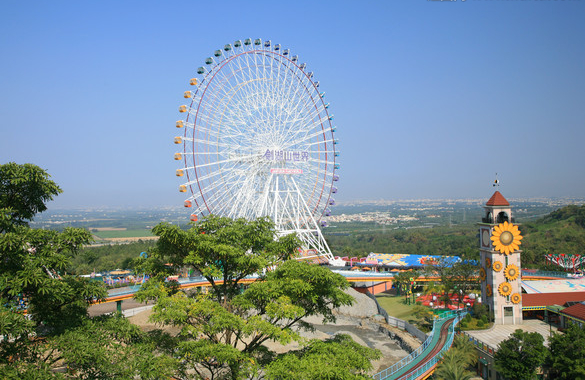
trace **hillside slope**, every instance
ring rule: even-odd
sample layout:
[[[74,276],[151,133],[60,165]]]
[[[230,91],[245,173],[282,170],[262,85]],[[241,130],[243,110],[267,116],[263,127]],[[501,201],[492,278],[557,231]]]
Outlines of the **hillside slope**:
[[[585,205],[578,206],[574,205],[569,205],[553,212],[537,221],[521,225],[520,229],[524,237],[521,248],[523,250],[522,261],[523,266],[540,266],[544,265],[544,255],[548,253],[581,254],[585,254]]]

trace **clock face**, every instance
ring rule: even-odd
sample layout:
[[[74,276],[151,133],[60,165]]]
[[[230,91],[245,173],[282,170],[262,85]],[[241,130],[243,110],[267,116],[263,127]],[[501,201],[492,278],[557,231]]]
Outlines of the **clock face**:
[[[482,229],[481,235],[482,247],[487,248],[488,248],[491,246],[490,235],[489,230],[485,229]]]

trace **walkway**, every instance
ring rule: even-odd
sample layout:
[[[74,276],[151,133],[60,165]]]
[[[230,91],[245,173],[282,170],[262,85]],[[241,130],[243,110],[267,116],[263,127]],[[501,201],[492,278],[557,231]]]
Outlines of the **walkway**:
[[[545,345],[548,345],[548,339],[552,334],[558,330],[557,327],[552,326],[547,323],[546,322],[534,319],[525,319],[522,324],[506,325],[496,325],[487,330],[474,330],[465,332],[467,335],[473,338],[477,345],[483,345],[495,352],[497,347],[503,341],[509,338],[511,334],[515,332],[515,330],[520,329],[526,332],[538,332],[545,340]],[[484,351],[489,351],[484,348]]]

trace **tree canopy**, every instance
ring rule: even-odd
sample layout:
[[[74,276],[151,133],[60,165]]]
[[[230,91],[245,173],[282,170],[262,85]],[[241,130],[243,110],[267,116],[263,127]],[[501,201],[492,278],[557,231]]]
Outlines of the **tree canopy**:
[[[61,191],[45,171],[31,164],[19,165],[11,163],[0,166],[0,311],[0,378],[38,379],[61,378],[64,372],[79,378],[105,379],[141,377],[145,379],[144,364],[138,365],[138,360],[149,360],[151,364],[163,361],[169,362],[170,358],[152,353],[152,344],[147,342],[144,334],[119,317],[88,318],[87,309],[91,303],[104,298],[106,294],[103,284],[65,274],[72,257],[78,253],[80,247],[90,241],[91,235],[84,229],[68,228],[61,232],[33,229],[27,225],[35,214],[46,209],[45,203]],[[26,316],[22,305],[23,301],[28,303]]]
[[[556,333],[551,337],[549,346],[550,354],[548,362],[551,378],[560,379],[585,379],[585,330],[576,324],[571,323],[564,333]]]
[[[209,216],[186,232],[169,224],[160,224],[154,228],[154,233],[160,237],[156,249],[149,257],[137,260],[139,268],[148,268],[154,276],[136,296],[141,300],[157,298],[151,319],[159,324],[176,326],[181,330],[175,337],[176,345],[169,354],[179,361],[179,372],[183,378],[210,379],[227,378],[231,379],[254,378],[264,374],[269,378],[327,378],[315,367],[313,359],[317,357],[328,364],[322,371],[347,372],[347,379],[362,378],[371,367],[369,359],[379,357],[377,351],[359,346],[346,337],[338,337],[325,342],[304,342],[298,329],[310,329],[311,325],[302,320],[308,316],[320,316],[327,322],[335,321],[334,308],[352,303],[352,298],[343,291],[349,286],[345,278],[322,267],[288,259],[293,255],[299,243],[293,235],[274,240],[274,225],[266,218],[249,221]],[[210,284],[209,292],[185,292],[162,280],[172,268],[162,263],[172,263],[174,268],[189,266],[200,272]],[[263,344],[269,341],[285,344],[296,341],[306,345],[303,349],[278,356]],[[344,354],[356,359],[342,364],[326,359],[349,348],[352,352]],[[294,374],[284,369],[291,362],[297,363]]]
[[[544,344],[544,339],[539,333],[533,332],[524,332],[523,330],[517,329],[508,339],[501,342],[494,357],[496,368],[505,378],[523,380],[530,380],[535,378],[537,369],[543,365],[547,357],[548,351]]]
[[[477,363],[477,355],[474,344],[464,335],[458,335],[454,338],[453,345],[448,351],[444,353],[433,376],[439,380],[468,380],[474,377],[473,373],[468,369]]]
[[[7,231],[21,225],[26,225],[36,214],[46,210],[46,202],[50,201],[55,196],[62,192],[55,182],[49,179],[50,175],[45,171],[37,166],[32,164],[25,164],[21,165],[11,162],[6,164],[0,165],[0,233]]]

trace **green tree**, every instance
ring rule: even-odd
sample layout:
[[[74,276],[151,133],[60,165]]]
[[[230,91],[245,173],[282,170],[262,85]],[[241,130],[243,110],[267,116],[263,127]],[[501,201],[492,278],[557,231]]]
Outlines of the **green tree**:
[[[571,324],[563,334],[555,333],[550,339],[549,350],[550,348],[550,356],[547,364],[550,369],[551,378],[560,379],[585,379],[585,330],[575,324]]]
[[[21,165],[11,162],[6,164],[0,165],[0,233],[12,230],[18,226],[28,225],[28,221],[32,220],[35,214],[45,211],[46,207],[45,203],[51,200],[62,191],[55,182],[49,179],[50,175],[36,165],[28,164]]]
[[[411,282],[410,279],[413,273],[409,272],[401,272],[394,276],[393,281],[394,284],[398,294],[407,293]]]
[[[460,350],[453,347],[442,355],[441,360],[434,374],[434,377],[439,380],[468,380],[474,377],[473,373],[466,368],[470,365],[461,354]]]
[[[354,380],[367,380],[372,378],[366,374],[371,368],[370,360],[378,359],[380,353],[357,344],[348,335],[339,334],[326,341],[313,340],[304,348],[294,352],[281,355],[266,367],[266,378],[273,380],[323,379]]]
[[[539,334],[535,332],[531,333],[518,329],[506,340],[502,341],[499,345],[494,357],[496,369],[506,378],[510,379],[525,380],[530,380],[535,378],[537,369],[542,366],[546,359],[548,353],[547,349],[544,345],[544,338]]]
[[[441,358],[441,360],[434,375],[438,380],[468,380],[474,377],[473,373],[468,369],[477,363],[477,355],[475,347],[471,341],[465,335],[458,335],[454,338],[453,345]]]
[[[85,320],[81,326],[70,330],[50,341],[47,351],[46,361],[53,363],[62,360],[67,364],[69,373],[80,379],[154,379],[169,378],[173,375],[176,368],[176,361],[168,356],[155,354],[157,347],[157,340],[150,337],[126,319],[120,315],[97,317]]]
[[[460,303],[468,292],[478,286],[477,273],[477,266],[470,261],[466,260],[455,262],[451,257],[443,256],[438,256],[435,264],[424,266],[424,272],[429,276],[438,276],[441,280],[441,285],[444,292],[440,298],[447,306],[451,301],[450,294],[456,294]]]
[[[478,359],[477,352],[475,346],[471,340],[465,335],[459,335],[455,336],[453,343],[454,347],[457,349],[461,357],[463,357],[469,366],[473,366],[477,363]]]
[[[283,237],[275,241],[274,225],[267,219],[262,218],[252,221],[230,219],[210,216],[187,231],[167,224],[160,224],[153,229],[159,237],[156,250],[148,257],[137,260],[139,267],[155,275],[136,296],[140,300],[157,298],[151,319],[160,324],[180,327],[172,353],[176,359],[180,359],[180,376],[185,378],[210,379],[227,378],[231,379],[252,378],[263,372],[276,356],[263,345],[267,340],[286,344],[292,341],[303,341],[295,328],[312,328],[302,318],[318,314],[326,321],[335,321],[332,309],[352,303],[352,298],[343,291],[349,286],[345,278],[322,267],[293,260],[280,261],[292,256],[299,244],[294,236]],[[172,269],[162,263],[172,263],[176,269],[188,266],[200,271],[210,284],[209,292],[187,293],[162,280]],[[276,363],[298,360],[304,363],[324,349],[322,343],[310,343],[304,350],[279,357],[271,369],[278,378],[282,369]],[[325,343],[329,350],[342,350],[352,344],[341,338]],[[370,368],[362,362],[348,364],[353,373],[358,374]],[[256,281],[245,287],[245,278],[262,273]],[[364,348],[364,357],[376,357],[377,352]]]
[[[117,367],[117,351],[152,352],[151,346],[139,345],[131,348],[130,343],[137,341],[139,334],[135,332],[131,340],[126,340],[123,336],[125,325],[108,317],[91,321],[87,315],[87,308],[93,301],[104,299],[106,292],[102,284],[64,274],[65,270],[81,246],[89,242],[91,238],[89,232],[82,229],[67,228],[62,232],[32,229],[27,225],[36,213],[46,209],[45,203],[61,191],[42,169],[30,164],[20,165],[10,163],[0,166],[0,336],[0,378],[39,379],[63,377],[56,369],[68,366],[76,371],[76,376],[82,378],[117,378],[121,376],[92,376],[100,372],[99,368]],[[83,365],[81,358],[92,345],[102,350]],[[19,303],[27,299],[30,319],[24,316]],[[151,362],[169,361],[169,357],[161,356]],[[129,378],[142,375],[137,368]],[[131,363],[126,359],[122,365]]]

